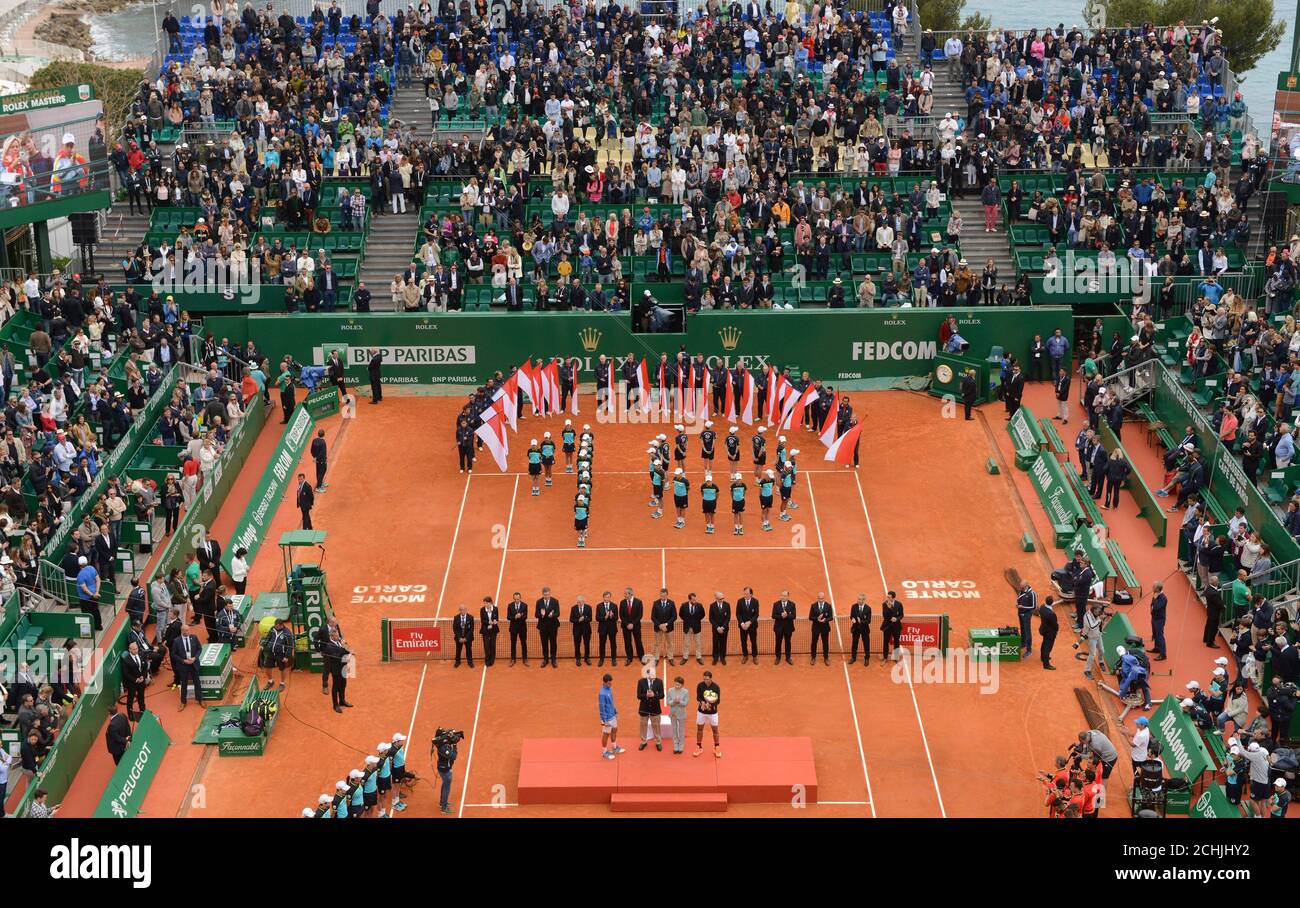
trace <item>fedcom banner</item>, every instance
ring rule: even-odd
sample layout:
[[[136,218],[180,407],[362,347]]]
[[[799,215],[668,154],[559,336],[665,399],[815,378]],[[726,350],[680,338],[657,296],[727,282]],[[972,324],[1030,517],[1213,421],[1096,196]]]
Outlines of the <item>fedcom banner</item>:
[[[955,316],[957,330],[976,355],[988,355],[996,345],[1025,359],[1035,333],[1047,338],[1057,328],[1072,333],[1072,311],[1067,307],[872,310],[764,311],[700,312],[688,317],[686,334],[633,334],[628,313],[577,312],[408,314],[404,313],[211,316],[205,320],[216,335],[244,341],[250,338],[275,361],[286,353],[301,362],[323,363],[331,349],[345,348],[348,373],[356,380],[364,380],[373,349],[383,357],[382,379],[385,383],[440,384],[478,382],[531,356],[577,358],[584,378],[590,380],[600,356],[655,360],[661,352],[671,356],[681,348],[704,353],[710,363],[759,369],[772,365],[805,371],[833,384],[929,374],[942,345],[941,334],[946,317]]]

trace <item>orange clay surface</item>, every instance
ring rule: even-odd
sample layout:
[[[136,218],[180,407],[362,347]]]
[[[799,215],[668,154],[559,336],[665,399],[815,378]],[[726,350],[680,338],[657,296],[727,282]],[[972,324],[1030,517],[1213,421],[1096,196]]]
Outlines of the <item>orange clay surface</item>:
[[[931,397],[907,392],[855,392],[852,405],[867,421],[857,470],[826,462],[814,433],[787,431],[801,468],[792,521],[763,534],[752,494],[744,537],[734,537],[721,501],[717,535],[705,536],[697,499],[702,470],[695,438],[687,464],[694,485],[687,529],[673,530],[671,508],[660,521],[649,519],[645,440],[672,427],[598,423],[584,394],[582,421],[595,427],[597,458],[589,548],[574,548],[572,479],[557,466],[555,486],[532,498],[523,460],[528,440],[548,428],[558,437],[563,418],[528,418],[511,437],[510,473],[502,474],[484,451],[472,476],[457,473],[452,427],[463,397],[389,397],[379,406],[360,406],[356,420],[324,422],[331,450],[328,492],[318,497],[313,522],[328,533],[325,563],[331,599],[358,665],[346,695],[357,707],[334,714],[315,674],[293,673],[267,753],[262,758],[226,758],[190,742],[202,712],[194,703],[182,713],[166,668],[147,696],[173,740],[142,808],[145,817],[291,817],[326,793],[396,731],[411,734],[408,767],[421,776],[400,819],[439,816],[428,740],[438,724],[465,730],[451,798],[452,812],[465,816],[612,816],[607,806],[518,807],[515,789],[523,738],[585,737],[599,747],[596,695],[603,669],[566,664],[542,670],[534,636],[531,667],[508,667],[508,634],[502,629],[496,666],[380,662],[380,618],[451,616],[463,602],[475,613],[484,594],[503,604],[518,590],[531,603],[548,584],[566,611],[579,593],[592,602],[631,585],[648,604],[662,584],[678,602],[691,590],[707,602],[716,588],[734,602],[743,584],[753,586],[766,614],[782,588],[789,588],[802,621],[815,594],[825,591],[841,617],[863,591],[876,611],[869,668],[832,653],[831,664],[731,664],[711,668],[724,693],[722,742],[729,736],[809,737],[813,740],[820,804],[732,804],[723,816],[841,816],[846,817],[1043,816],[1042,789],[1035,779],[1086,725],[1073,688],[1085,685],[1063,607],[1053,673],[1043,671],[1038,660],[1000,664],[995,694],[974,683],[928,684],[880,659],[879,606],[887,589],[897,590],[909,614],[948,612],[952,647],[966,647],[969,628],[1015,624],[1014,595],[1002,572],[1014,567],[1045,597],[1049,568],[1063,564],[1028,480],[1013,467],[1001,404],[985,405],[969,423]],[[1199,643],[1204,611],[1175,567],[1175,514],[1168,548],[1157,548],[1127,494],[1119,510],[1103,512],[1147,593],[1153,580],[1167,579],[1170,677],[1153,679],[1156,700],[1211,668],[1212,653]],[[279,437],[278,413],[271,417],[212,532],[225,543]],[[300,522],[288,493],[252,569],[249,593],[282,589],[282,566],[274,541]],[[102,793],[113,766],[102,747],[94,748],[65,803],[61,816],[88,816]],[[634,747],[637,666],[612,668],[625,745]],[[1141,426],[1130,425],[1123,435],[1138,469],[1154,489],[1163,474]],[[907,598],[911,581],[969,581],[979,597],[935,600]],[[423,586],[423,603],[379,604],[353,589],[393,584]],[[241,698],[255,664],[255,647],[237,651],[230,700]],[[1040,416],[1055,413],[1050,384],[1031,384],[1024,401]],[[1123,762],[1114,775],[1107,814],[1123,816]],[[1128,759],[1114,720],[1118,701],[1096,692],[1112,721],[1107,731]],[[1127,610],[1140,633],[1150,631],[1145,597]],[[1060,430],[1070,452],[1081,418],[1072,402],[1072,420]],[[693,687],[704,668],[672,668]],[[1018,541],[1029,530],[1039,551],[1025,554]],[[985,472],[988,457],[1000,461],[1001,475]]]

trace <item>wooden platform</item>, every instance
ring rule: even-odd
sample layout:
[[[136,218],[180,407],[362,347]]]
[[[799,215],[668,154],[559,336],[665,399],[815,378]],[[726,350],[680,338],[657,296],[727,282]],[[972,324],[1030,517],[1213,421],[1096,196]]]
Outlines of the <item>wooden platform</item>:
[[[644,751],[637,751],[638,741],[621,742],[627,750],[612,761],[602,757],[598,738],[523,740],[518,785],[519,804],[610,804],[614,810],[661,810],[665,807],[629,807],[623,796],[615,804],[614,795],[655,795],[657,804],[667,804],[667,795],[723,795],[724,803],[789,803],[799,785],[808,804],[817,801],[817,782],[811,738],[722,738],[723,758],[714,758],[707,732],[704,755],[693,757],[694,740],[688,740],[685,754],[673,755],[670,741],[665,741],[665,751],[656,751],[652,745]],[[703,798],[688,809],[705,809],[697,804],[718,804]]]

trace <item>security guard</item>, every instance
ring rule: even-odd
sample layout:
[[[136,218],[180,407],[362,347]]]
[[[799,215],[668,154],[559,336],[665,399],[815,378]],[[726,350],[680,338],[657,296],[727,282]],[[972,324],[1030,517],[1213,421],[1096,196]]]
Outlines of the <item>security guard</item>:
[[[833,607],[825,599],[825,594],[819,592],[817,599],[810,607],[809,619],[811,623],[811,650],[810,664],[815,664],[817,647],[820,640],[823,653],[824,664],[829,665],[829,631],[834,619]]]
[[[528,665],[527,646],[527,631],[528,609],[527,605],[522,599],[520,594],[515,592],[507,608],[507,615],[510,637],[510,666],[515,665],[517,653],[521,654],[524,665]]]
[[[863,666],[869,665],[870,657],[870,644],[872,609],[867,600],[866,594],[860,593],[850,611],[851,653],[849,664],[856,662],[859,645],[861,643],[863,654]]]
[[[782,657],[782,649],[787,664],[792,664],[791,655],[791,645],[797,612],[795,603],[789,599],[789,590],[783,590],[780,598],[773,605],[771,615],[775,637],[775,655],[774,664],[779,664]]]
[[[1054,598],[1049,595],[1044,603],[1038,607],[1037,612],[1039,619],[1039,629],[1041,637],[1040,656],[1044,670],[1056,670],[1055,666],[1051,664],[1051,653],[1059,628],[1059,622],[1053,608]]]
[[[891,658],[892,652],[900,643],[901,637],[902,620],[904,616],[904,609],[902,604],[896,597],[896,593],[890,590],[882,606],[882,629],[884,641],[882,651],[883,658],[887,659]]]
[[[738,599],[735,609],[736,619],[738,625],[743,665],[752,657],[755,666],[759,661],[758,640],[758,626],[760,614],[760,604],[753,594],[753,587],[746,586],[743,590],[744,595]]]
[[[960,386],[964,408],[964,416],[967,421],[973,420],[972,409],[976,401],[978,392],[974,369],[968,369],[963,372]]]
[[[715,592],[715,601],[709,606],[708,619],[711,627],[712,647],[712,664],[726,664],[727,641],[732,613],[731,604],[725,600],[722,592]]]

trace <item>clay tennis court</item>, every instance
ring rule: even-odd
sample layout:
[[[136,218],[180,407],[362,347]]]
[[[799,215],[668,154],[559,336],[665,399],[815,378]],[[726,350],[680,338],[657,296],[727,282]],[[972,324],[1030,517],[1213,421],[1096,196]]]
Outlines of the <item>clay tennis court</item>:
[[[314,525],[328,532],[324,564],[332,603],[358,667],[347,696],[357,707],[335,715],[314,674],[292,675],[278,722],[263,758],[217,758],[215,749],[189,744],[202,711],[177,712],[176,695],[154,684],[149,699],[174,741],[143,806],[145,816],[294,816],[398,730],[411,735],[408,768],[421,775],[402,818],[438,815],[436,775],[427,755],[435,726],[464,729],[451,805],[460,816],[606,816],[608,805],[519,806],[517,784],[524,739],[587,737],[598,754],[597,688],[604,670],[612,671],[625,744],[634,755],[637,665],[598,668],[573,666],[566,610],[580,593],[593,605],[609,589],[616,601],[628,585],[649,605],[663,585],[678,602],[693,590],[706,604],[719,589],[732,601],[751,584],[766,614],[783,588],[800,607],[794,666],[771,664],[771,630],[761,636],[762,663],[720,666],[698,665],[660,667],[660,678],[682,673],[691,689],[708,666],[723,690],[722,743],[741,737],[811,738],[818,785],[816,801],[799,809],[816,816],[1043,816],[1042,791],[1035,778],[1085,725],[1073,689],[1079,681],[1067,631],[1057,642],[1058,673],[1043,672],[1037,660],[1001,665],[996,693],[982,693],[978,683],[929,683],[880,660],[879,603],[894,588],[910,615],[948,613],[953,647],[966,647],[968,628],[1014,624],[1014,597],[1002,573],[1014,567],[1046,596],[1047,557],[1020,550],[1020,537],[1045,518],[1021,503],[1000,408],[987,407],[972,423],[949,417],[938,400],[920,394],[892,391],[852,394],[869,423],[856,471],[822,460],[823,447],[811,431],[788,431],[801,468],[793,520],[762,533],[753,501],[743,537],[732,536],[720,506],[717,535],[705,536],[695,489],[686,529],[650,517],[644,461],[647,438],[672,427],[596,423],[588,394],[578,424],[592,422],[597,449],[589,548],[575,548],[572,521],[573,478],[557,467],[555,486],[532,498],[522,456],[530,437],[559,429],[564,419],[529,417],[511,437],[510,473],[483,456],[472,476],[457,473],[451,433],[460,397],[392,397],[346,421],[336,416],[323,423],[332,450],[328,492],[318,497]],[[381,663],[381,618],[450,618],[464,602],[475,615],[484,594],[504,605],[516,590],[531,604],[548,584],[561,603],[560,667],[541,670],[537,637],[530,634],[531,666],[508,667],[509,638],[503,627],[494,668],[454,669],[451,660]],[[822,591],[836,606],[829,667],[799,654],[809,604]],[[874,608],[871,666],[848,665],[848,609],[860,591]],[[267,544],[252,565],[250,593],[283,588],[280,554]],[[280,431],[271,418],[240,482],[251,487]],[[224,539],[244,505],[250,488],[237,486],[212,532]],[[723,816],[789,816],[790,803],[734,804]],[[242,696],[257,654],[252,646],[238,651],[231,698]],[[300,522],[290,494],[283,502],[267,537],[271,542]],[[97,752],[77,783],[94,795],[100,760]],[[925,598],[927,584],[960,589],[962,598]],[[702,472],[694,438],[687,468],[697,489]],[[648,751],[638,757],[690,761],[684,756]],[[999,476],[985,470],[989,456],[1002,463]]]

